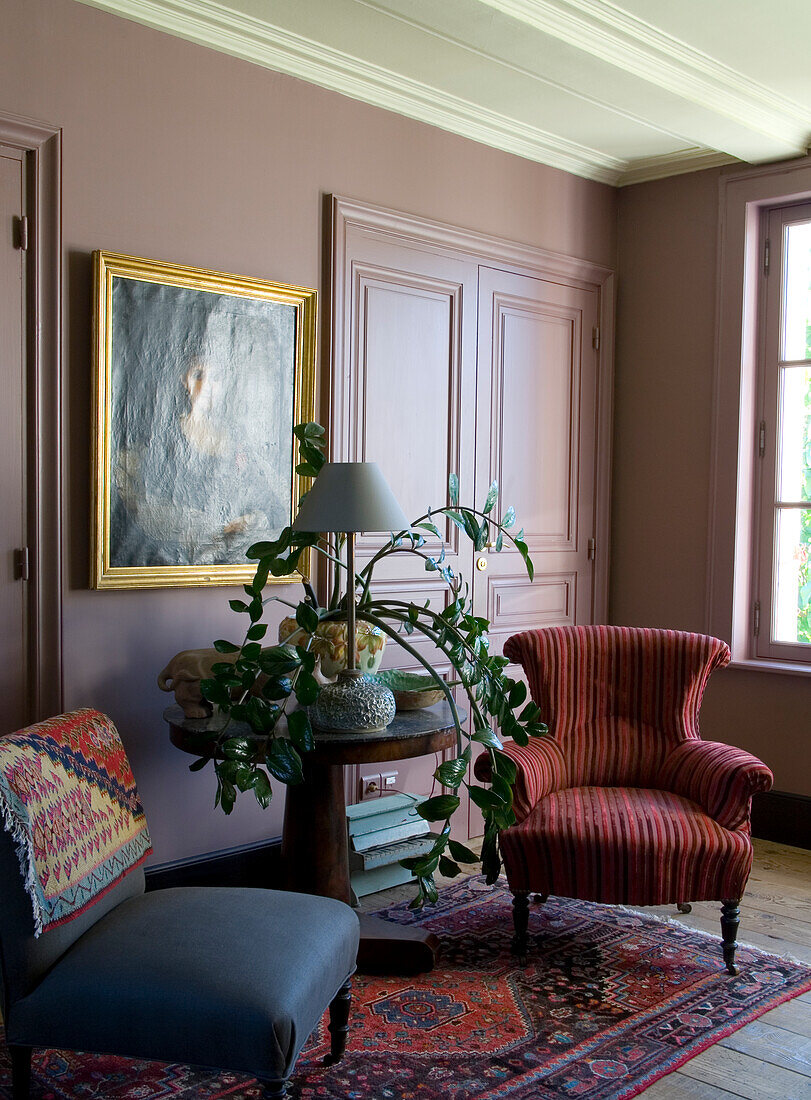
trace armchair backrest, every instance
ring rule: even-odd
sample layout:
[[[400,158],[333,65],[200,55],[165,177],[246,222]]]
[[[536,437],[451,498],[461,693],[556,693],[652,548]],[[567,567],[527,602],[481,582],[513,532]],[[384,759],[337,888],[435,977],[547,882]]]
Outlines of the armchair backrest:
[[[547,627],[515,635],[506,642],[503,653],[512,661],[521,663],[528,678],[531,693],[567,761],[569,785],[621,785],[656,786],[655,777],[669,750],[684,739],[699,738],[698,713],[709,674],[730,661],[729,647],[717,638],[679,631],[611,626]]]
[[[128,761],[113,723],[104,714],[87,709],[60,716],[0,739],[0,989],[6,1022],[15,1002],[29,993],[76,940],[111,909],[144,891],[143,860],[151,849],[142,809]]]

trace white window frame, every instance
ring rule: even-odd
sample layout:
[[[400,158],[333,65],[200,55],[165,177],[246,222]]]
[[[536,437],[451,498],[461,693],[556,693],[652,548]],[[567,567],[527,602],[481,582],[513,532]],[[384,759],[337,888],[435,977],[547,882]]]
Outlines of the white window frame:
[[[811,675],[811,646],[765,647],[757,641],[769,632],[769,621],[765,621],[759,569],[763,566],[761,517],[772,526],[773,518],[763,516],[760,478],[764,459],[759,458],[760,422],[764,417],[761,366],[765,339],[761,289],[764,262],[765,220],[772,208],[811,202],[811,159],[804,159],[775,166],[722,173],[719,188],[719,211],[717,329],[707,594],[708,631],[731,642],[733,666],[793,675]],[[756,636],[758,594],[760,598],[761,633]]]

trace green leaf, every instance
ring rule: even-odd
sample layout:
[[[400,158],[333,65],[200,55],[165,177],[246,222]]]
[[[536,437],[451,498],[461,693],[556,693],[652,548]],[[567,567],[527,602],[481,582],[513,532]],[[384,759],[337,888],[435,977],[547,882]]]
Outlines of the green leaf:
[[[495,751],[496,766],[498,773],[500,773],[511,786],[514,783],[517,775],[517,766],[514,760],[503,752]]]
[[[295,647],[290,645],[279,646],[264,648],[257,662],[262,671],[273,677],[278,678],[299,668],[302,662],[300,657]]]
[[[312,441],[323,440],[325,433],[325,428],[316,422],[303,422],[293,426],[293,435],[300,441],[308,440]]]
[[[293,687],[292,680],[287,677],[276,679],[268,679],[262,688],[262,696],[267,699],[273,701],[283,699],[288,697],[292,691]]]
[[[496,749],[502,749],[502,743],[494,731],[488,727],[484,727],[476,730],[471,739],[486,746]]]
[[[255,769],[251,775],[250,786],[253,790],[257,801],[263,809],[267,809],[272,797],[272,789],[268,778],[264,771],[260,769]]]
[[[292,741],[299,752],[311,752],[315,746],[313,732],[309,718],[305,710],[294,710],[288,716],[288,731]]]
[[[446,857],[442,856],[439,861],[439,870],[442,875],[449,878],[453,878],[462,873],[460,867],[454,862]]]
[[[320,690],[320,686],[311,673],[307,672],[302,669],[297,677],[294,688],[295,695],[298,702],[301,706],[308,706],[313,704],[318,697]]]
[[[209,763],[210,759],[209,757],[202,757],[189,765],[189,770],[193,772],[201,770],[205,765]]]
[[[221,779],[218,791],[220,804],[226,815],[230,815],[233,809],[236,799],[236,791],[233,784],[228,779]]]
[[[503,775],[496,772],[492,776],[491,788],[492,792],[498,796],[505,805],[511,806],[513,802],[513,793],[511,785]]]
[[[427,900],[432,903],[436,903],[438,899],[438,892],[435,884],[433,878],[425,877],[419,877],[418,882]]]
[[[248,760],[252,757],[255,746],[247,737],[234,737],[226,740],[222,746],[222,751],[225,758],[232,760]]]
[[[492,509],[498,497],[498,484],[496,480],[493,480],[490,485],[483,509],[482,510],[485,514],[489,513]]]
[[[200,683],[200,688],[203,698],[211,702],[221,706],[227,707],[231,704],[231,699],[227,689],[218,681],[214,679],[203,679]]]
[[[428,821],[440,821],[450,817],[460,805],[460,798],[454,795],[439,795],[428,799],[417,805],[416,811],[419,816]]]
[[[272,742],[266,754],[266,765],[273,776],[286,785],[297,785],[303,781],[303,775],[301,758],[293,745],[288,741],[276,738]]]
[[[226,654],[235,653],[239,651],[240,647],[224,639],[219,639],[214,641],[213,646],[219,653]]]
[[[310,603],[302,602],[297,607],[295,616],[297,624],[308,634],[313,634],[318,626],[319,622],[319,617],[317,612]]]
[[[455,759],[443,762],[436,770],[434,774],[437,780],[444,786],[457,790],[466,774],[470,758],[470,748],[468,747],[463,755]]]
[[[534,566],[529,556],[528,548],[526,544],[523,540],[515,539],[515,545],[523,557],[525,565],[530,581],[534,580]]]
[[[502,528],[507,529],[513,526],[516,521],[516,515],[514,507],[510,506],[507,510],[502,519],[500,525]]]
[[[267,631],[267,625],[260,623],[253,623],[247,633],[247,639],[250,641],[257,641],[262,639],[265,635]]]
[[[503,546],[503,533],[500,528],[496,539],[495,549],[497,553],[501,553]]]
[[[413,525],[413,526],[427,531],[441,539],[442,536],[437,526],[433,522],[425,521]]]
[[[452,507],[456,507],[458,505],[459,497],[459,480],[457,474],[453,472],[449,474],[448,484],[449,496],[449,501]]]
[[[468,789],[471,800],[483,811],[490,811],[504,807],[505,803],[493,790],[483,788],[476,786],[469,786]]]
[[[475,864],[479,863],[479,856],[463,844],[452,839],[448,843],[448,850],[455,861],[468,864]]]
[[[233,599],[228,602],[232,611],[239,613],[247,613],[249,610],[248,606],[243,600]]]
[[[509,704],[514,709],[522,705],[527,697],[527,688],[525,682],[519,680],[510,688],[509,697]]]

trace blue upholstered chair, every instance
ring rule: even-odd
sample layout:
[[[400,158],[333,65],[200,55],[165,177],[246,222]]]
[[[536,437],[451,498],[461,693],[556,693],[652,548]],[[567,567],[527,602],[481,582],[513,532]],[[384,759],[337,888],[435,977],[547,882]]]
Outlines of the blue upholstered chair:
[[[27,814],[16,793],[0,790],[0,877],[0,971],[3,1015],[12,1062],[14,1100],[28,1100],[32,1047],[94,1051],[243,1072],[263,1080],[268,1097],[280,1098],[302,1046],[329,1005],[332,1061],[338,1061],[345,1050],[350,1000],[349,979],[355,968],[359,931],[358,918],[346,904],[326,898],[264,889],[186,888],[145,892],[141,861],[150,847],[134,781],[120,780],[129,767],[112,723],[97,711],[75,712],[0,740],[0,785],[22,752],[34,761],[34,786],[53,788],[53,775],[38,770],[41,759],[77,773],[74,733],[90,730],[94,744],[120,749],[108,786],[134,809],[135,829],[115,823],[133,865],[111,882],[88,888],[90,880],[99,878],[97,867],[82,883],[73,882],[69,902],[81,902],[64,918],[65,894],[55,901],[49,888],[32,904],[31,869],[24,880],[26,861],[20,820]],[[46,816],[56,828],[76,830],[76,821],[53,821],[54,805],[71,812],[76,792],[53,801]],[[96,805],[97,794],[107,781],[93,776],[87,802],[96,820],[103,819],[108,807]],[[61,736],[71,722],[73,742]],[[138,848],[138,827],[147,838]],[[11,765],[3,749],[14,748]]]

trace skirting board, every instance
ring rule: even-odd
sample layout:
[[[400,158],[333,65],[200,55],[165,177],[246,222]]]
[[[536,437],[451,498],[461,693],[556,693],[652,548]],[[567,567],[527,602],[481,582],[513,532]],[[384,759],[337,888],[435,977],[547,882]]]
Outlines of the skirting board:
[[[779,791],[771,791],[764,793],[758,793],[753,796],[751,831],[755,838],[811,849],[811,797]]]
[[[281,838],[270,840],[187,858],[170,863],[155,865],[145,868],[146,890],[175,887],[200,886],[213,886],[270,887],[279,886],[281,881]]]

